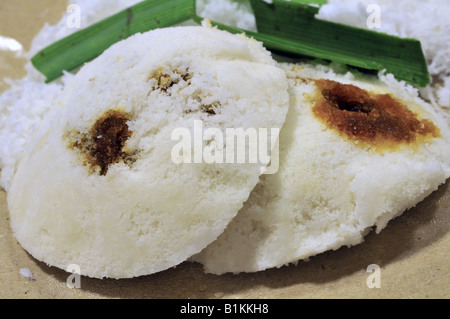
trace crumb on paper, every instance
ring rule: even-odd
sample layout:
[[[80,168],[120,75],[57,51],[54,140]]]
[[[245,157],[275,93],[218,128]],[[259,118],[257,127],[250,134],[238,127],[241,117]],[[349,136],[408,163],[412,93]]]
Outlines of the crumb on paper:
[[[22,268],[21,270],[20,268],[20,273],[22,277],[26,278],[27,280],[34,281],[36,280],[30,269],[26,268]]]

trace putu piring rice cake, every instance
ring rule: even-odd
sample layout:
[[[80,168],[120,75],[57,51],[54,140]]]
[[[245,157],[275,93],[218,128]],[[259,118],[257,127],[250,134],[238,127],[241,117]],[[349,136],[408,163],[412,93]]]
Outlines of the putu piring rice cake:
[[[288,88],[285,72],[277,67],[270,54],[260,43],[240,35],[234,35],[208,27],[177,27],[157,30],[137,35],[114,45],[98,58],[81,69],[65,88],[54,115],[41,125],[17,170],[7,197],[13,231],[20,244],[34,257],[50,265],[65,269],[72,264],[79,265],[82,274],[91,277],[127,278],[155,273],[179,264],[200,251],[217,238],[240,209],[259,179],[261,163],[251,164],[177,164],[172,157],[172,150],[177,141],[172,141],[172,132],[178,128],[192,129],[195,120],[202,121],[204,128],[282,128],[289,105]]]
[[[398,82],[391,76],[381,76],[381,80],[338,74],[325,66],[287,65],[283,66],[287,72],[290,85],[291,107],[280,135],[280,169],[276,175],[264,175],[244,206],[220,238],[192,259],[203,264],[206,271],[213,274],[253,272],[297,262],[325,251],[358,244],[374,226],[379,233],[386,226],[388,221],[414,206],[435,190],[450,176],[450,131],[444,115],[417,96],[417,91]]]

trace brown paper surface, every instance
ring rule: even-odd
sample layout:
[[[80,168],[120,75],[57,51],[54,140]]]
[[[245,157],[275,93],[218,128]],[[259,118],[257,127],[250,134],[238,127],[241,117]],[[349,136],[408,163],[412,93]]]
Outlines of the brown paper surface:
[[[449,267],[450,229],[450,181],[416,207],[390,222],[387,228],[378,235],[371,231],[363,244],[350,248],[344,247],[336,251],[327,252],[311,258],[309,262],[300,261],[298,264],[251,274],[217,276],[204,274],[201,265],[187,262],[177,267],[157,274],[129,280],[100,280],[81,277],[81,289],[69,289],[65,284],[70,274],[37,261],[22,249],[13,236],[10,226],[5,193],[0,191],[0,298],[237,298],[446,298],[450,298],[450,271]],[[0,35],[17,39],[28,50],[31,40],[45,22],[56,23],[66,9],[66,2],[59,0],[0,0]],[[7,78],[21,78],[25,73],[23,66],[24,60],[9,52],[0,50],[0,92],[8,87],[2,79]],[[367,271],[368,266],[373,264],[380,266],[380,288],[368,288],[367,281],[372,273]],[[22,268],[30,268],[35,280],[28,280],[19,273]]]

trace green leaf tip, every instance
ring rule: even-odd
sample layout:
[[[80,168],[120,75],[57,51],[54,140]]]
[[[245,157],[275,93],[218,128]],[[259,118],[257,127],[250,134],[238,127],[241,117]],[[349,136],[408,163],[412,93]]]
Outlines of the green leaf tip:
[[[47,83],[54,80],[62,75],[64,71],[71,71],[94,59],[115,43],[137,33],[144,32],[159,28],[169,27],[190,19],[195,13],[195,0],[146,0],[105,19],[87,28],[81,30],[48,46],[36,54],[31,60],[35,68],[45,75]]]
[[[297,52],[289,52],[311,57],[324,59],[370,70],[385,70],[395,76],[398,80],[402,80],[418,86],[425,86],[431,81],[420,41],[415,39],[401,38],[374,31],[317,19],[315,15],[318,11],[317,7],[304,4],[313,1],[303,0],[289,2],[282,0],[273,0],[271,4],[258,0],[250,0],[256,19],[258,31],[263,34],[279,38],[277,46],[281,47],[292,41],[290,48],[296,47]]]

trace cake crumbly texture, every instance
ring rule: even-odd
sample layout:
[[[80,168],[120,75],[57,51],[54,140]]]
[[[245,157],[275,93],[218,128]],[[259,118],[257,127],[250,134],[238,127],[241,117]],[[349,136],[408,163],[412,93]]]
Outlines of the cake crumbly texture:
[[[99,57],[86,65],[68,81],[61,95],[54,101],[52,114],[40,125],[17,168],[7,198],[13,232],[21,245],[38,260],[63,269],[72,264],[79,265],[83,275],[98,278],[129,278],[158,272],[179,264],[200,251],[217,238],[240,209],[259,180],[262,164],[177,164],[179,153],[172,153],[179,140],[173,140],[173,132],[179,128],[189,130],[193,136],[194,120],[202,121],[204,130],[215,127],[225,132],[225,128],[282,128],[289,107],[288,86],[285,72],[278,67],[262,44],[242,35],[234,35],[206,26],[166,28],[136,35],[114,45]]]
[[[59,79],[49,84],[45,84],[45,77],[34,68],[29,61],[25,67],[28,74],[22,79],[13,81],[7,80],[11,88],[0,95],[0,140],[4,141],[0,145],[0,187],[8,191],[18,162],[22,158],[28,143],[42,120],[53,110],[55,103],[62,91],[66,82],[74,75],[67,73]],[[230,0],[197,0],[198,15],[246,29],[255,30],[255,22],[248,0],[238,2]],[[141,1],[142,0],[71,0],[66,3],[78,5],[81,11],[81,27],[85,28],[99,21]],[[33,40],[29,52],[23,53],[29,60],[39,51],[49,45],[77,31],[79,29],[67,27],[67,21],[72,13],[67,11],[56,25],[46,24]],[[197,25],[193,21],[191,25]]]
[[[450,176],[450,129],[440,110],[419,99],[417,90],[395,80],[391,75],[368,79],[350,73],[340,74],[325,66],[291,65],[285,64],[290,84],[291,107],[280,135],[280,168],[277,174],[261,176],[261,180],[242,209],[220,238],[192,259],[204,265],[206,272],[215,274],[253,272],[281,266],[303,260],[325,251],[358,244],[374,226],[378,233],[395,217],[414,206],[435,190]]]

